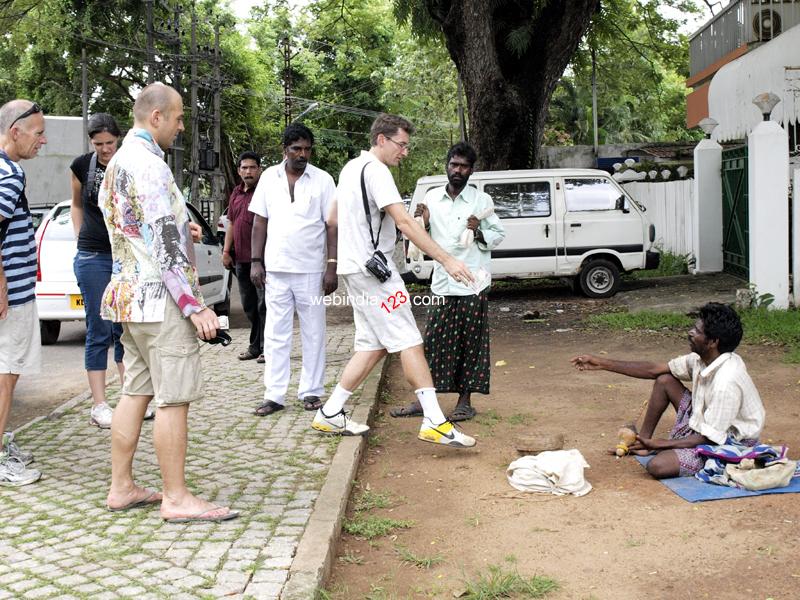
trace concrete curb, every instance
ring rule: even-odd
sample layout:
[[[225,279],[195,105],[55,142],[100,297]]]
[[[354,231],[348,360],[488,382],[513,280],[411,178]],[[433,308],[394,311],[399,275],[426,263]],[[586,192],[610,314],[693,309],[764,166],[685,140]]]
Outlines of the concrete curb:
[[[325,481],[300,541],[281,595],[281,600],[314,600],[330,575],[335,548],[341,533],[341,526],[352,487],[366,443],[366,437],[344,437],[339,444],[331,464]],[[362,422],[371,422],[376,412],[388,359],[384,358],[364,383],[359,403],[353,412],[353,419]]]

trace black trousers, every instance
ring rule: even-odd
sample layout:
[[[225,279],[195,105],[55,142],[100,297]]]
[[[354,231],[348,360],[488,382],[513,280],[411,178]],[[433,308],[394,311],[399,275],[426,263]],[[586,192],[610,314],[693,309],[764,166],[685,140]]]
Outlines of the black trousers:
[[[263,354],[263,341],[266,312],[264,289],[257,288],[250,279],[250,263],[236,263],[235,270],[243,310],[251,324],[251,329],[249,343],[250,354]]]

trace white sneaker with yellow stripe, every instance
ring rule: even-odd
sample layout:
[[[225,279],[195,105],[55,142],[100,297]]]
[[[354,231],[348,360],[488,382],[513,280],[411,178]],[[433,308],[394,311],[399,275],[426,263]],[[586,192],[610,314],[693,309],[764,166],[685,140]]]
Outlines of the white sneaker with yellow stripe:
[[[476,440],[460,431],[451,421],[446,421],[439,425],[435,425],[427,418],[423,418],[423,422],[419,432],[418,439],[428,442],[449,446],[456,448],[469,448],[476,445]]]
[[[328,416],[323,413],[322,409],[318,409],[312,424],[312,428],[316,430],[324,433],[340,435],[365,435],[369,430],[369,426],[358,423],[350,419],[343,410],[333,416]]]

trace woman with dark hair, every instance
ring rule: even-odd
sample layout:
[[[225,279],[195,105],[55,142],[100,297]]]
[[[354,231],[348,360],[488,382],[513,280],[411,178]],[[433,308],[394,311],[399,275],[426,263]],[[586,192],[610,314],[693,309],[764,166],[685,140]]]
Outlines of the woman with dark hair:
[[[70,167],[72,196],[71,217],[77,240],[77,253],[72,266],[83,298],[87,328],[85,352],[85,363],[93,404],[90,414],[90,422],[101,428],[110,428],[113,414],[105,395],[108,349],[113,344],[115,361],[122,381],[124,370],[122,362],[123,348],[120,340],[122,329],[120,324],[104,320],[100,316],[100,305],[102,296],[111,276],[112,262],[111,245],[102,213],[98,205],[98,195],[107,165],[116,152],[121,131],[113,117],[105,113],[98,113],[89,118],[88,133],[94,151],[75,158]],[[148,415],[152,418],[152,412],[148,410]]]

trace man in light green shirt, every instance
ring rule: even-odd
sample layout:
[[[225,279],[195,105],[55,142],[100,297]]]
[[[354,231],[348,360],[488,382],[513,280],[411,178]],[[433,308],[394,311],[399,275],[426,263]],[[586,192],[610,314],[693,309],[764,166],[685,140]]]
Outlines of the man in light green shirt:
[[[494,211],[490,196],[467,184],[477,158],[474,148],[462,142],[452,146],[447,155],[447,185],[430,190],[416,208],[415,217],[421,216],[432,238],[448,252],[464,262],[477,279],[472,286],[454,280],[438,262],[434,267],[431,289],[434,295],[443,296],[443,303],[434,302],[430,311],[425,336],[425,354],[430,366],[437,393],[459,393],[456,406],[448,418],[453,421],[469,420],[477,414],[471,403],[471,393],[488,394],[490,372],[488,306],[488,292],[490,281],[491,250],[501,243],[506,233]],[[390,412],[395,417],[420,415],[419,403],[415,402]]]

